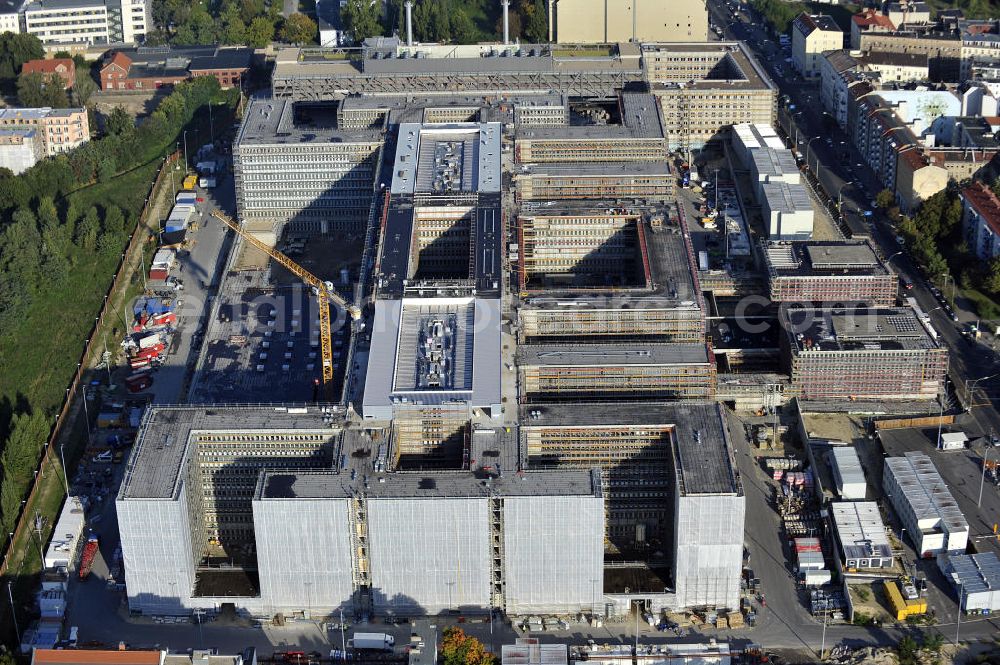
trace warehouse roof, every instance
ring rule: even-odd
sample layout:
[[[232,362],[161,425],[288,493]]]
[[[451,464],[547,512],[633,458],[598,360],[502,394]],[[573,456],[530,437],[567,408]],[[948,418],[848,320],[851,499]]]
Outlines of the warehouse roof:
[[[494,493],[506,497],[531,496],[602,496],[600,470],[568,470],[512,472],[499,476],[486,477],[466,471],[443,471],[399,472],[371,475],[340,473],[333,471],[265,471],[259,478],[254,500],[317,499],[349,498],[363,493],[368,500],[383,498],[434,499],[458,497],[487,497]]]
[[[830,503],[833,520],[846,558],[869,558],[875,556],[887,558],[892,556],[891,549],[885,526],[882,521],[877,503],[864,501],[840,501]]]
[[[264,432],[320,432],[335,436],[338,432],[343,417],[330,411],[335,407],[310,405],[306,406],[273,404],[268,406],[153,406],[147,409],[140,426],[119,492],[118,499],[171,499],[176,497],[184,461],[190,453],[192,433],[218,431],[229,433],[251,432],[257,434]]]
[[[643,365],[703,364],[709,362],[707,347],[703,344],[651,344],[647,343],[635,344],[607,343],[605,344],[537,344],[519,345],[517,349],[517,364],[524,366],[598,366]]]
[[[964,594],[969,594],[985,592],[996,592],[1000,587],[1000,559],[994,551],[972,555],[960,554],[943,554],[939,559],[939,565],[944,575],[957,587],[961,587]]]
[[[588,402],[538,405],[521,405],[519,421],[523,432],[535,427],[558,428],[614,428],[625,426],[673,428],[672,445],[675,469],[680,482],[679,489],[682,495],[742,493],[742,488],[733,466],[730,432],[724,410],[716,403],[687,402],[679,403],[644,403],[640,404]]]
[[[885,470],[892,475],[916,518],[917,523],[926,520],[939,521],[947,532],[968,531],[969,525],[953,496],[928,455],[920,452],[907,452],[901,457],[886,457],[885,462]],[[936,525],[924,530],[930,532],[942,532],[941,526]]]
[[[798,183],[779,182],[764,182],[761,187],[766,206],[770,211],[790,214],[802,211],[813,211],[812,203],[805,185]]]

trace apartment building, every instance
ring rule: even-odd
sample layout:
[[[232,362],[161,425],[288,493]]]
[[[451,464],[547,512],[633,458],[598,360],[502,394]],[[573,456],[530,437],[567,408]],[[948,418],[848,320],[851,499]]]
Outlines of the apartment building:
[[[756,59],[741,42],[714,42],[701,44],[642,44],[642,52],[645,78],[659,103],[664,135],[671,150],[682,148],[698,149],[713,139],[720,139],[723,130],[734,124],[745,123],[772,125],[775,119],[777,96],[777,88]]]
[[[21,173],[35,164],[38,160],[44,156],[40,131],[33,128],[28,129],[0,129],[0,168],[8,168],[16,175]]]
[[[652,2],[635,3],[628,0],[552,0],[548,4],[549,11],[550,41],[572,44],[669,41],[676,42],[704,42],[708,37],[708,10],[706,4],[697,0],[656,0]]]
[[[950,32],[927,30],[900,32],[879,32],[871,31],[860,33],[858,45],[851,44],[853,48],[868,52],[890,52],[910,54],[921,54],[927,56],[930,80],[937,82],[953,82],[961,79],[962,41],[957,35]]]
[[[0,33],[9,32],[16,34],[21,32],[19,10],[24,0],[0,0]]]
[[[907,537],[913,544],[919,556],[929,558],[944,553],[964,553],[968,544],[969,525],[956,501],[928,455],[921,452],[908,452],[901,457],[887,457],[884,462],[883,481],[883,490],[905,528]]]
[[[912,211],[925,199],[944,188],[948,181],[948,173],[941,167],[931,163],[924,155],[922,145],[906,122],[900,118],[895,109],[878,94],[870,83],[862,81],[849,86],[849,107],[847,121],[847,132],[869,166],[873,169],[883,186],[896,194],[897,201],[903,211]]]
[[[1000,198],[983,182],[976,181],[961,189],[960,196],[963,206],[962,224],[965,239],[971,252],[984,261],[989,261],[1000,255]]]
[[[931,22],[931,12],[927,3],[917,0],[902,0],[884,3],[883,13],[894,25],[902,27],[906,26],[925,25]]]
[[[22,9],[24,31],[37,36],[48,50],[57,50],[68,47],[84,47],[93,45],[142,42],[149,28],[148,0],[34,0]]]
[[[962,62],[961,75],[963,80],[971,77],[973,67],[975,63],[993,61],[1000,57],[1000,21],[992,19],[985,20],[963,20],[959,22],[962,44]]]
[[[948,363],[948,351],[936,341],[910,308],[828,308],[823,309],[783,310],[780,315],[783,333],[779,339],[783,363],[791,378],[793,393],[804,399],[867,400],[936,399],[943,389]]]
[[[863,9],[860,13],[852,16],[850,44],[852,49],[860,49],[861,34],[865,33],[884,33],[896,31],[896,27],[888,17],[874,8],[869,7]]]
[[[793,65],[800,74],[807,78],[817,78],[820,73],[820,61],[824,52],[843,48],[843,33],[832,17],[825,15],[810,15],[802,12],[792,23],[792,53]]]
[[[35,129],[40,133],[44,155],[51,156],[69,151],[90,140],[89,123],[86,109],[54,109],[46,108],[12,108],[0,109],[0,129]]]
[[[862,303],[874,306],[892,306],[897,295],[897,277],[885,264],[868,241],[811,241],[770,243],[763,246],[769,281],[769,298],[774,302]]]

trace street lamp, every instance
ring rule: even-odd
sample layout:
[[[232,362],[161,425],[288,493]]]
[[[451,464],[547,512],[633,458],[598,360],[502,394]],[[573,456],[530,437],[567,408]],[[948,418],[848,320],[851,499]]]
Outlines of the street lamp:
[[[964,587],[964,580],[960,579],[959,581],[960,585],[958,597],[957,619],[956,624],[955,645],[957,646],[959,641],[959,635],[963,601]]]
[[[971,387],[969,379],[965,379],[966,394],[966,398],[969,404],[966,409],[967,412],[971,410],[974,390],[979,382],[985,380],[1000,376],[999,372],[994,374],[976,379],[971,382]]]
[[[977,503],[977,507],[981,507],[981,503],[985,478],[985,473],[987,465],[989,453],[993,445],[993,434],[991,431],[991,441],[986,445],[983,459],[981,481]]]
[[[809,139],[806,144],[806,166],[809,167],[809,152],[811,148],[811,143],[821,137],[817,135]],[[819,168],[819,160],[817,155],[816,177],[819,181],[819,176],[818,172]]]
[[[16,610],[13,599],[12,590],[12,581],[8,580],[7,586],[12,618],[14,626],[18,644],[20,644],[21,636],[16,616]],[[14,534],[10,534],[12,539],[13,535]]]

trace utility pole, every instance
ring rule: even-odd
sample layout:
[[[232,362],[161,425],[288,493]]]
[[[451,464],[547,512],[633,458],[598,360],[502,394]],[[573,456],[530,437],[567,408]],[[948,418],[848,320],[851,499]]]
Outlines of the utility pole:
[[[340,612],[340,627],[342,642],[341,659],[346,662],[346,639],[345,630],[343,609],[341,607]]]
[[[955,645],[957,646],[959,642],[959,635],[964,591],[964,581],[960,579],[960,585],[958,597],[958,604],[955,639]]]
[[[18,644],[21,642],[21,635],[17,621],[15,604],[14,603],[12,592],[12,581],[8,579],[8,595],[10,604],[12,620],[13,622]],[[14,534],[10,534],[12,539]]]
[[[990,440],[985,446],[984,457],[982,464],[981,483],[977,503],[977,507],[981,507],[981,503],[985,479],[985,473],[987,465],[989,453],[993,445],[994,431],[991,427]]]

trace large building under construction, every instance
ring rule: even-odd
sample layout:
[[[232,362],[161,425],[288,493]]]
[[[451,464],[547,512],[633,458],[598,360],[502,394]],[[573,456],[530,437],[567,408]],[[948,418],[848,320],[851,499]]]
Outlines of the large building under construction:
[[[607,516],[607,544],[609,551],[634,562],[636,552],[670,551],[668,560],[648,557],[646,576],[634,570],[630,590],[653,607],[737,607],[742,566],[745,499],[736,473],[729,427],[722,407],[713,403],[667,403],[635,404],[591,403],[533,404],[522,406],[520,433],[529,466],[535,469],[571,469],[600,468],[604,479]],[[664,597],[664,587],[673,591]]]
[[[943,393],[948,366],[948,349],[936,342],[936,335],[908,308],[860,308],[843,308],[782,310],[780,322],[783,330],[780,338],[783,360],[790,375],[793,392],[801,398],[810,399],[860,400],[935,399]]]
[[[705,338],[704,321],[693,269],[693,251],[689,241],[680,230],[679,222],[670,216],[637,208],[635,212],[617,212],[593,202],[591,207],[577,207],[541,214],[523,214],[519,220],[519,260],[521,291],[518,312],[520,338],[538,341],[591,336],[607,342],[646,338],[666,342],[701,344]]]
[[[765,70],[742,42],[710,42],[706,43],[655,43],[642,45],[643,76],[660,105],[664,134],[671,149],[698,149],[735,123],[774,124],[778,92]]]
[[[198,608],[217,609],[226,602],[255,615],[307,610],[325,615],[339,609],[380,612],[485,612],[492,608],[514,613],[595,611],[594,579],[603,575],[604,487],[599,470],[518,471],[514,462],[508,474],[468,467],[445,471],[401,472],[393,468],[391,442],[343,427],[343,415],[315,406],[279,408],[152,407],[144,418],[116,503],[131,611],[152,614],[178,614]],[[223,540],[223,551],[237,566],[208,571],[201,563],[220,549],[211,534],[207,495],[221,497],[250,517],[238,540]],[[301,440],[321,440],[327,445],[321,455],[301,458]],[[496,448],[496,433],[485,432],[488,441],[483,448]]]
[[[620,342],[613,344],[529,344],[519,346],[516,361],[519,371],[519,384],[522,395],[533,402],[587,399],[630,400],[643,399],[682,399],[709,400],[715,398],[716,368],[712,350],[703,344],[661,344]]]
[[[773,302],[811,302],[828,306],[855,303],[876,306],[892,306],[895,302],[898,289],[898,278],[878,255],[868,241],[806,241],[764,244],[764,255],[768,271],[770,298]]]

